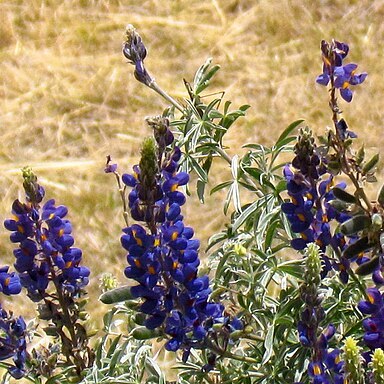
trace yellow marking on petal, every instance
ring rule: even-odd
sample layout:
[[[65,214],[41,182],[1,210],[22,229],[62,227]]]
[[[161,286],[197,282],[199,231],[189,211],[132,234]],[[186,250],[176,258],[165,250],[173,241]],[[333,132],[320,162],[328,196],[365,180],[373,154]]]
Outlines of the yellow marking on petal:
[[[323,242],[319,239],[318,239],[314,242],[320,247],[324,246],[323,245]]]
[[[372,304],[374,304],[374,299],[373,295],[372,295],[368,293],[367,295],[368,299],[368,301]]]
[[[149,266],[148,269],[149,273],[153,275],[156,274],[156,271],[154,267],[153,266]]]
[[[294,205],[298,205],[297,199],[291,196],[291,200]]]
[[[69,261],[65,263],[65,267],[68,268],[72,267],[73,266],[73,262],[71,261]]]
[[[15,215],[13,215],[13,219],[17,222],[19,221],[19,217]]]
[[[60,229],[58,234],[60,238],[62,235],[63,237],[64,231],[64,229]]]
[[[156,247],[160,245],[160,239],[159,238],[155,238],[154,242],[154,246]]]
[[[333,187],[334,185],[334,181],[333,179],[327,184],[326,189],[326,191],[329,192],[332,186]]]
[[[320,375],[321,373],[321,369],[319,365],[317,364],[315,364],[313,369],[314,373],[314,375]]]
[[[303,213],[302,215],[301,213],[297,215],[300,221],[305,221],[305,217]]]
[[[139,259],[135,259],[134,261],[134,265],[135,263],[136,267],[141,268],[142,264],[141,266],[141,263]]]
[[[18,232],[23,233],[25,233],[24,227],[21,225],[19,225],[17,226]]]
[[[47,238],[45,234],[42,234],[41,237],[41,241],[43,241],[43,242],[47,240]]]
[[[349,82],[345,81],[342,86],[342,89],[345,89],[349,87]]]
[[[305,233],[301,233],[301,235],[302,239],[307,240],[308,238],[308,237]]]
[[[176,261],[174,261],[172,265],[172,269],[176,269],[178,266],[178,262]]]
[[[314,199],[313,198],[313,196],[309,191],[307,194],[306,192],[306,197],[310,200]]]
[[[341,360],[340,355],[336,355],[335,360],[335,364],[338,364]]]
[[[176,184],[172,185],[171,188],[171,192],[173,192],[177,190],[178,186],[177,182]]]
[[[328,218],[326,214],[323,214],[322,217],[322,221],[323,223],[327,223],[328,222]]]
[[[55,214],[53,213],[51,213],[48,218],[49,219],[51,219],[55,217]]]
[[[11,281],[10,277],[7,277],[5,280],[4,284],[6,285],[4,286],[8,286],[10,283],[10,279]]]
[[[178,236],[178,231],[177,233],[176,231],[172,233],[171,238],[174,242],[176,240]]]
[[[143,244],[142,240],[141,239],[137,237],[137,233],[134,229],[133,232],[132,230],[133,236],[139,246],[142,246]]]

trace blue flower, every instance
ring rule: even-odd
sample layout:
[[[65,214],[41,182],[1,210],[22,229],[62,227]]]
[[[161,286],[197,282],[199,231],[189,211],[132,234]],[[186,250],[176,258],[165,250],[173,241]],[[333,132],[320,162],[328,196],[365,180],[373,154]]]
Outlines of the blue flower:
[[[191,348],[204,348],[210,340],[208,336],[215,332],[212,325],[219,324],[227,329],[226,334],[242,329],[243,325],[240,319],[231,319],[223,314],[224,305],[209,301],[211,290],[207,274],[200,276],[198,272],[200,242],[194,238],[194,229],[185,225],[181,209],[186,200],[185,195],[178,188],[187,184],[190,176],[185,172],[179,172],[180,149],[176,147],[170,150],[165,147],[173,142],[173,136],[165,124],[162,130],[155,131],[155,138],[158,145],[158,154],[161,158],[156,161],[159,167],[155,177],[149,181],[150,170],[153,169],[148,159],[142,159],[139,166],[133,166],[133,174],[123,174],[122,182],[131,189],[128,195],[128,205],[133,219],[147,224],[148,229],[139,224],[134,224],[124,229],[121,244],[128,252],[126,257],[128,264],[124,272],[127,278],[135,280],[137,284],[131,288],[131,293],[134,298],[140,299],[138,310],[145,315],[144,325],[149,329],[161,328],[168,338],[164,348],[170,351],[183,350],[183,361],[187,361]]]
[[[330,82],[331,78],[334,74],[335,68],[342,66],[343,60],[348,54],[349,50],[349,46],[345,43],[333,40],[330,44],[322,39],[321,46],[323,65],[323,73],[317,77],[316,82],[322,85],[326,86]]]
[[[13,272],[12,273],[8,273],[9,268],[10,267],[7,266],[0,268],[0,291],[7,295],[12,295],[17,294],[21,292],[21,285],[20,280],[18,275]]]
[[[65,218],[68,212],[67,206],[56,206],[54,200],[47,201],[41,209],[38,204],[28,203],[22,203],[17,199],[12,206],[13,219],[5,220],[4,224],[6,228],[12,232],[10,238],[12,242],[20,244],[13,252],[16,259],[14,265],[19,277],[12,274],[8,278],[0,272],[0,284],[4,276],[3,292],[7,294],[15,292],[22,286],[27,288],[30,297],[36,301],[40,301],[44,296],[50,281],[54,280],[61,288],[71,296],[76,296],[82,287],[88,284],[89,269],[80,265],[82,254],[80,249],[72,247],[74,243],[72,235],[72,227],[70,221]]]
[[[369,315],[371,316],[363,320],[364,336],[363,340],[370,349],[370,353],[365,353],[364,356],[368,362],[370,360],[372,351],[378,348],[384,348],[384,303],[383,294],[376,288],[369,288],[366,290],[367,300],[359,301],[358,308],[364,315]]]
[[[26,344],[26,325],[22,317],[15,318],[11,315],[9,315],[0,305],[0,361],[6,360],[12,357],[14,365],[8,369],[10,374],[15,378],[18,379],[22,378],[26,372],[26,367],[25,365],[27,357]]]
[[[327,86],[330,81],[334,88],[339,89],[341,97],[348,102],[351,102],[352,98],[352,92],[350,88],[351,85],[357,85],[363,83],[367,76],[367,73],[356,74],[357,65],[353,63],[343,65],[343,61],[349,52],[349,48],[347,44],[336,41],[332,41],[330,44],[324,41],[323,40],[321,45],[323,64],[323,73],[317,77],[316,82],[321,85]]]
[[[345,101],[350,102],[352,99],[352,92],[350,88],[351,85],[356,85],[361,84],[365,80],[367,76],[366,71],[360,74],[356,74],[357,65],[352,63],[341,67],[336,68],[334,72],[335,78],[334,86],[340,90],[340,94]]]

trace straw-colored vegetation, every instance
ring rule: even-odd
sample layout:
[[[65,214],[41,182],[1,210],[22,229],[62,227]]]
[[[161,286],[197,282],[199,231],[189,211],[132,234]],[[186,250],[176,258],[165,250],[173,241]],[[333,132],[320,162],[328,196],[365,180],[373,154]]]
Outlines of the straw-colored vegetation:
[[[150,133],[144,122],[144,116],[160,114],[167,104],[150,90],[134,80],[131,67],[121,54],[125,25],[130,22],[137,28],[148,48],[147,68],[161,86],[182,102],[185,92],[182,79],[192,80],[195,70],[209,57],[222,66],[210,92],[226,90],[226,98],[234,101],[234,105],[248,104],[253,105],[246,118],[233,128],[226,142],[232,154],[242,151],[240,146],[247,141],[271,144],[281,130],[294,120],[304,118],[314,131],[321,133],[330,122],[326,90],[314,83],[315,76],[321,72],[319,40],[335,38],[349,43],[351,48],[350,58],[369,74],[367,81],[357,88],[351,105],[342,104],[347,121],[365,142],[369,151],[382,150],[383,92],[382,76],[384,67],[384,1],[321,0],[317,1],[287,0],[156,0],[127,1],[110,0],[2,0],[0,4],[0,161],[2,201],[0,205],[0,221],[9,216],[12,199],[22,196],[20,168],[26,165],[32,166],[50,197],[69,207],[77,246],[84,250],[83,262],[92,268],[92,283],[90,289],[93,304],[97,303],[98,279],[103,272],[111,272],[124,282],[125,252],[120,247],[119,238],[123,224],[120,201],[113,177],[103,173],[105,158],[109,153],[122,169],[128,170],[136,162],[141,139]],[[187,222],[194,226],[198,237],[206,239],[228,221],[219,210],[221,196],[213,195],[203,207],[193,197],[186,205]],[[9,234],[4,228],[0,233],[1,264],[12,263],[12,247],[8,241]],[[223,181],[221,171],[210,182]],[[99,303],[92,308],[104,310]]]

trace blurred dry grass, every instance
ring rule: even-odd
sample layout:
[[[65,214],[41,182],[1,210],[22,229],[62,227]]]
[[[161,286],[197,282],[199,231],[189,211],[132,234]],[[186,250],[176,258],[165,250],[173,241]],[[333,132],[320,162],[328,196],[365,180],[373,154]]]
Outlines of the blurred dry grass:
[[[93,280],[90,290],[94,311],[103,310],[96,302],[98,278],[102,272],[113,272],[124,282],[125,255],[118,242],[123,224],[118,194],[111,176],[103,174],[104,157],[110,153],[122,168],[129,169],[135,162],[141,138],[149,133],[143,120],[145,116],[159,114],[167,104],[134,80],[131,66],[124,61],[121,51],[126,23],[134,24],[142,36],[148,48],[147,68],[161,86],[177,99],[185,95],[181,78],[192,80],[195,69],[209,57],[222,66],[211,91],[226,90],[226,98],[233,100],[236,106],[246,103],[252,105],[247,117],[231,131],[226,143],[233,153],[241,151],[241,145],[246,142],[272,143],[282,129],[298,118],[304,118],[314,131],[321,132],[330,122],[326,90],[313,82],[321,70],[319,40],[335,38],[349,43],[351,48],[350,58],[369,74],[366,84],[356,89],[354,102],[350,105],[343,104],[346,120],[372,150],[384,148],[381,131],[384,109],[382,104],[384,59],[384,2],[380,0],[325,0],[313,1],[291,0],[144,0],[140,1],[98,0],[2,0],[0,4],[0,132],[0,186],[3,196],[0,206],[0,221],[9,216],[11,201],[21,193],[20,167],[31,164],[50,196],[69,207],[77,246],[84,250],[84,264],[91,266]],[[196,228],[197,236],[205,239],[216,230],[220,229],[225,221],[213,197],[208,199],[206,206],[196,206],[196,199],[190,200],[186,208],[187,221]],[[8,242],[8,232],[3,229],[0,233],[1,264],[12,263],[12,247]],[[212,219],[201,220],[202,215]]]

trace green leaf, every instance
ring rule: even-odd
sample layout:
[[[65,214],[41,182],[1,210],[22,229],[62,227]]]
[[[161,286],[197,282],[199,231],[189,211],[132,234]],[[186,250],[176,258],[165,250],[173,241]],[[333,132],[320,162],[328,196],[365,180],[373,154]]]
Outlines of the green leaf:
[[[126,352],[126,348],[130,340],[126,340],[122,345],[117,348],[116,349],[117,345],[115,347],[114,352],[110,361],[108,365],[108,376],[113,376],[116,365],[122,358],[125,354]]]
[[[212,60],[211,58],[208,58],[204,64],[199,68],[195,75],[194,79],[193,90],[195,95],[197,95],[201,93],[206,87],[208,87],[210,81],[215,74],[220,68],[220,66],[218,65],[214,65],[213,67],[209,68],[211,64]]]
[[[348,259],[358,255],[360,253],[372,248],[373,244],[370,244],[369,240],[367,236],[364,237],[359,239],[354,243],[350,245],[345,249],[342,256]]]
[[[377,164],[379,160],[379,154],[375,154],[363,167],[362,170],[362,174],[363,176],[367,174],[373,170],[373,169]]]
[[[99,300],[105,304],[113,304],[125,301],[134,299],[132,295],[131,296],[130,286],[122,286],[124,287],[119,287],[109,291],[103,293],[99,298]]]
[[[357,203],[357,201],[356,197],[350,194],[341,188],[335,187],[331,189],[333,193],[336,198],[343,201],[347,203],[353,204]]]
[[[337,199],[333,199],[335,200],[330,200],[329,203],[335,210],[341,213],[346,212],[350,209],[351,205],[352,204],[347,203],[344,201]]]
[[[276,142],[276,146],[279,146],[279,143],[289,136],[304,120],[302,119],[298,119],[300,120],[295,121],[288,126],[280,135]]]
[[[340,230],[344,235],[349,236],[350,236],[357,233],[362,230],[367,229],[371,226],[371,219],[369,216],[365,215],[356,215],[342,223],[340,226]]]
[[[379,255],[376,255],[370,260],[362,264],[357,268],[355,272],[357,275],[364,276],[372,273],[376,270],[379,265],[380,260]]]
[[[115,351],[118,344],[122,336],[121,334],[114,338],[110,346],[106,355],[107,358],[110,358]]]
[[[154,338],[160,336],[161,334],[159,330],[151,330],[145,327],[145,326],[141,326],[136,328],[131,332],[131,336],[137,340],[145,340]]]
[[[384,184],[383,184],[378,194],[378,196],[377,200],[381,206],[382,207],[384,208]]]
[[[301,260],[294,260],[292,261],[283,262],[277,266],[277,270],[283,272],[292,276],[296,278],[301,279],[303,278],[304,271],[303,264]]]
[[[258,209],[262,201],[258,200],[257,200],[246,208],[246,209],[242,211],[240,215],[238,216],[233,224],[232,228],[233,232],[236,232],[241,225]]]
[[[266,251],[270,248],[271,248],[273,240],[274,240],[277,228],[279,228],[280,224],[279,216],[279,212],[278,211],[274,218],[271,219],[269,224],[265,235],[264,246],[264,250]]]
[[[273,323],[269,325],[264,344],[265,350],[262,360],[261,365],[263,365],[267,363],[270,359],[273,353],[273,345],[274,335],[275,325],[273,320]]]
[[[356,155],[355,161],[357,165],[360,165],[363,161],[365,157],[365,153],[364,144],[358,151]]]

